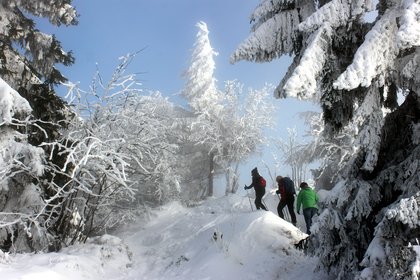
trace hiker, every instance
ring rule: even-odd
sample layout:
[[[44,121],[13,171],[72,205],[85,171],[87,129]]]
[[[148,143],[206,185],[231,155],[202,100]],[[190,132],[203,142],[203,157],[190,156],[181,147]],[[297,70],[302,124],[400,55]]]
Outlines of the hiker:
[[[294,210],[295,190],[293,181],[288,177],[277,176],[276,181],[278,185],[278,190],[276,190],[276,194],[280,194],[280,200],[277,208],[278,214],[280,218],[284,219],[283,210],[283,209],[286,205],[290,214],[292,225],[296,226],[297,222],[296,221],[296,216]]]
[[[251,172],[252,178],[252,182],[249,187],[245,185],[244,189],[246,190],[251,188],[253,187],[255,191],[255,196],[256,196],[255,200],[255,204],[257,211],[261,208],[264,210],[268,211],[268,210],[264,205],[262,202],[262,199],[265,194],[265,180],[258,172],[257,168],[255,167]]]
[[[317,203],[319,199],[319,198],[316,192],[311,188],[309,186],[306,182],[302,182],[300,185],[300,189],[299,193],[297,197],[297,213],[300,214],[300,210],[301,204],[303,207],[303,213],[306,225],[307,230],[306,234],[310,235],[310,228],[312,224],[312,217],[316,214],[318,213]]]

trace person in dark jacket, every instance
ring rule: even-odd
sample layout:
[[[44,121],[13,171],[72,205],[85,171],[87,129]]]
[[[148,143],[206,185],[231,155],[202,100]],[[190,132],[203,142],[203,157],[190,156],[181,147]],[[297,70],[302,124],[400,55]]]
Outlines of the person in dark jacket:
[[[300,191],[297,198],[297,212],[299,215],[301,204],[303,207],[303,213],[305,220],[307,230],[307,234],[311,235],[310,228],[312,224],[312,219],[315,214],[317,214],[318,210],[317,203],[319,199],[317,193],[312,189],[309,186],[306,182],[302,182],[300,185]]]
[[[261,208],[264,210],[268,211],[268,210],[264,205],[262,202],[262,199],[265,194],[265,186],[261,186],[261,176],[258,172],[257,168],[255,168],[251,171],[252,179],[252,183],[248,186],[245,185],[244,189],[246,190],[251,188],[253,187],[255,191],[255,196],[256,196],[255,200],[255,204],[257,211]]]
[[[295,194],[296,194],[293,181],[288,177],[277,176],[276,181],[278,185],[278,189],[275,193],[280,194],[280,200],[277,208],[278,214],[280,218],[284,219],[283,210],[283,209],[286,205],[290,214],[291,221],[294,226],[297,224],[296,217],[294,210],[294,206]]]

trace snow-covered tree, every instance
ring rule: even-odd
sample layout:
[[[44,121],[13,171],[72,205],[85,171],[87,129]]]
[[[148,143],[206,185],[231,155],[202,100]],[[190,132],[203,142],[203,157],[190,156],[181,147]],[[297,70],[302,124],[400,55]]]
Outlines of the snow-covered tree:
[[[266,141],[262,131],[272,124],[272,114],[273,108],[267,100],[269,85],[260,90],[249,90],[246,98],[242,97],[243,86],[235,81],[227,81],[223,92],[217,88],[214,76],[215,63],[213,58],[216,53],[212,48],[209,39],[207,25],[203,22],[199,22],[197,26],[199,30],[192,55],[191,65],[186,72],[187,82],[183,94],[188,98],[191,108],[195,115],[191,125],[191,140],[195,143],[202,146],[209,156],[210,178],[208,195],[212,195],[212,184],[213,176],[217,171],[225,173],[226,181],[226,193],[235,193],[238,187],[238,167],[240,162],[256,150],[259,145]]]
[[[205,22],[200,22],[196,25],[199,30],[196,36],[197,37],[193,47],[193,51],[191,57],[191,62],[190,66],[184,74],[186,79],[186,84],[182,94],[189,100],[189,104],[195,113],[215,114],[221,110],[220,102],[222,98],[221,94],[216,85],[216,80],[214,77],[215,64],[214,60],[214,56],[218,55],[211,46],[209,36],[209,32]]]
[[[31,109],[28,102],[23,98],[2,79],[0,77],[0,249],[5,250],[24,251],[29,249],[34,250],[40,250],[47,246],[49,242],[46,232],[46,227],[41,223],[47,219],[39,217],[43,214],[43,208],[46,206],[42,199],[40,190],[36,183],[36,179],[43,175],[45,163],[43,150],[28,143],[27,135],[21,133],[14,128],[19,127],[25,127],[29,125],[28,118],[31,112]]]
[[[265,130],[273,125],[273,112],[274,108],[270,103],[268,99],[269,93],[273,88],[268,85],[259,90],[249,89],[244,98],[243,93],[243,86],[236,81],[227,81],[225,87],[223,107],[223,111],[219,116],[218,124],[219,138],[215,145],[217,152],[217,160],[223,168],[225,172],[226,182],[226,194],[236,192],[238,188],[239,168],[239,164],[249,156],[257,151],[259,147],[268,142],[267,138],[264,134]]]
[[[197,201],[204,199],[207,195],[208,177],[208,171],[210,167],[210,163],[208,159],[208,150],[202,145],[197,144],[191,137],[191,125],[196,119],[195,114],[183,108],[178,108],[175,118],[177,119],[174,128],[177,134],[177,146],[179,147],[177,151],[177,163],[176,172],[179,176],[180,180],[181,192],[180,191],[181,200],[187,204],[190,205]]]
[[[298,136],[296,128],[288,128],[288,139],[286,140],[281,139],[276,142],[276,146],[282,153],[284,159],[284,163],[291,167],[291,172],[290,177],[293,181],[298,186],[300,182],[306,181],[306,169],[308,161],[307,156],[304,150],[305,145],[299,142]]]
[[[179,189],[179,179],[175,171],[177,156],[176,133],[173,129],[175,111],[173,105],[159,93],[143,94],[134,74],[126,74],[127,66],[135,55],[129,55],[121,58],[121,62],[114,72],[109,82],[104,84],[99,74],[92,84],[90,92],[82,93],[76,88],[72,87],[68,97],[77,105],[80,118],[74,120],[65,139],[71,143],[63,148],[67,155],[66,166],[71,166],[71,192],[66,200],[66,207],[62,208],[64,218],[77,214],[81,222],[75,232],[70,232],[71,238],[80,238],[79,233],[84,237],[103,232],[134,218],[134,214],[178,196]],[[86,101],[76,101],[83,96]],[[71,219],[64,222],[73,225]],[[70,231],[63,231],[68,236]]]
[[[275,91],[275,97],[295,97],[319,101],[323,110],[324,126],[322,132],[324,139],[333,138],[347,131],[352,134],[342,143],[331,139],[330,143],[350,145],[331,154],[338,155],[330,164],[337,164],[335,185],[326,201],[326,207],[313,227],[314,252],[319,256],[320,264],[339,279],[359,278],[364,279],[409,279],[419,277],[418,273],[412,270],[416,257],[410,245],[415,244],[419,231],[420,155],[419,134],[420,104],[419,82],[420,6],[419,1],[403,0],[388,1],[379,0],[376,7],[377,17],[373,22],[365,21],[366,14],[375,10],[374,1],[361,0],[301,1],[268,1],[261,1],[250,19],[255,22],[250,36],[232,56],[232,61],[244,59],[256,61],[269,61],[285,54],[293,55],[294,59],[287,72]],[[397,101],[398,92],[405,98],[400,105]],[[344,150],[345,155],[337,153]]]
[[[223,97],[221,93],[217,88],[214,76],[215,63],[213,57],[218,54],[212,48],[208,35],[209,33],[206,23],[200,21],[197,25],[199,30],[197,34],[193,49],[190,66],[185,73],[186,83],[183,93],[188,100],[192,110],[196,115],[196,121],[192,124],[191,137],[194,142],[202,144],[208,152],[209,169],[207,174],[209,179],[207,189],[208,196],[213,196],[213,178],[215,171],[215,152],[212,146],[217,138],[218,132],[214,123],[223,109],[222,104]]]
[[[57,26],[64,25],[77,25],[77,15],[75,10],[71,5],[71,1],[66,0],[56,1],[41,0],[37,1],[29,1],[11,0],[9,1],[0,1],[0,74],[4,80],[22,96],[27,99],[33,109],[32,114],[37,121],[36,124],[43,128],[45,132],[40,132],[39,129],[28,127],[31,131],[29,141],[37,145],[46,140],[45,133],[50,140],[58,136],[60,127],[58,123],[68,118],[69,112],[64,103],[54,92],[53,86],[66,80],[57,68],[55,64],[71,65],[74,61],[72,53],[64,51],[59,41],[52,35],[47,34],[37,29],[33,17],[42,17],[48,19],[50,23]]]
[[[60,137],[61,130],[71,115],[65,104],[54,92],[52,86],[66,80],[55,66],[58,62],[65,65],[72,64],[74,60],[71,54],[63,50],[59,42],[54,36],[46,34],[37,29],[32,17],[45,17],[54,25],[72,25],[77,23],[75,10],[71,5],[71,1],[28,1],[12,0],[10,1],[0,1],[0,75],[4,81],[17,91],[7,90],[3,102],[9,100],[8,104],[14,104],[11,124],[2,123],[2,129],[7,129],[8,133],[2,135],[5,146],[1,147],[3,154],[7,159],[4,163],[10,163],[4,174],[8,178],[2,181],[3,186],[0,192],[2,220],[6,222],[1,226],[0,243],[7,244],[4,248],[16,251],[31,251],[47,250],[53,248],[54,230],[50,231],[50,222],[54,219],[45,212],[60,203],[49,199],[55,195],[54,191],[50,188],[51,184],[65,184],[67,180],[52,173],[48,166],[59,166],[63,157],[57,155],[47,158],[39,147],[44,142],[53,142]],[[30,111],[31,117],[24,118]],[[15,145],[9,146],[12,142],[16,141]],[[26,99],[26,102],[15,102]],[[25,108],[19,106],[25,103]],[[11,93],[13,102],[9,97]],[[9,161],[14,159],[13,164]]]
[[[72,25],[77,24],[76,13],[69,0],[50,1],[46,0],[32,1],[11,0],[0,2],[1,17],[0,34],[1,39],[0,50],[2,61],[0,65],[0,73],[5,81],[11,81],[10,85],[19,91],[23,88],[30,92],[34,84],[57,84],[66,80],[55,66],[58,62],[67,65],[72,64],[74,60],[72,54],[63,50],[59,41],[52,35],[45,34],[36,28],[35,23],[31,16],[47,18],[51,24],[58,26],[63,25]]]

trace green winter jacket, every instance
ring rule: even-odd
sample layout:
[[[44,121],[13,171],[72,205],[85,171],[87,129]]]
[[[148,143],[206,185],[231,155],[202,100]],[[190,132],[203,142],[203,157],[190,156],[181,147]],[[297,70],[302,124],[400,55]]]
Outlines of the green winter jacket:
[[[302,188],[297,197],[297,203],[296,208],[297,206],[297,212],[301,211],[300,210],[301,204],[303,205],[303,209],[310,208],[317,208],[317,203],[319,199],[319,198],[316,192],[312,189],[308,187],[306,188]]]

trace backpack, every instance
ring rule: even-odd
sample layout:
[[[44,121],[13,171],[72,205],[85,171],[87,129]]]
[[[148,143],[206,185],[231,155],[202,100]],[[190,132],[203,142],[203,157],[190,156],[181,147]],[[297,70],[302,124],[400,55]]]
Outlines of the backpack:
[[[284,177],[283,180],[284,189],[287,195],[294,194],[296,193],[295,190],[293,181],[288,177]]]
[[[260,179],[260,183],[261,187],[265,188],[266,186],[266,181],[261,175]]]

